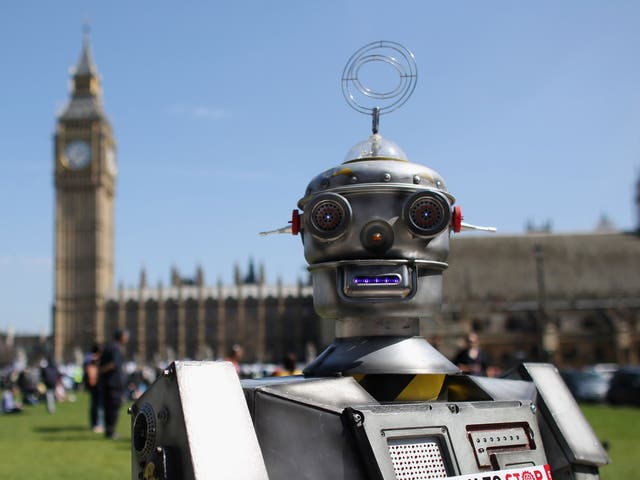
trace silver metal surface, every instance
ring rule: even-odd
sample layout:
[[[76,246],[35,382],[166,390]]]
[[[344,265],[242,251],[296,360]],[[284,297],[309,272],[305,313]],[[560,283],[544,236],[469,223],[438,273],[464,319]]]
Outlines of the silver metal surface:
[[[359,440],[368,443],[380,473],[379,478],[391,480],[397,479],[392,459],[389,453],[389,445],[404,441],[415,441],[424,442],[428,439],[439,444],[442,461],[449,476],[471,473],[491,473],[481,467],[476,453],[481,449],[470,440],[473,432],[493,430],[505,435],[513,429],[522,427],[527,441],[519,445],[505,448],[497,447],[488,447],[480,452],[492,458],[497,463],[507,463],[513,468],[523,465],[545,465],[546,459],[535,415],[531,411],[528,403],[518,402],[497,402],[433,403],[421,402],[416,404],[394,405],[353,406],[354,410],[360,418],[355,424],[356,431],[363,433]],[[502,459],[506,453],[507,460]]]
[[[493,400],[517,400],[533,402],[536,400],[537,392],[534,384],[528,381],[487,377],[467,376],[466,378],[474,383],[490,395]]]
[[[359,335],[381,335],[372,320],[385,319],[399,319],[402,326],[409,319],[414,320],[432,313],[439,311],[441,303],[442,279],[443,262],[434,261],[416,262],[399,259],[380,261],[358,260],[342,262],[327,262],[309,266],[313,281],[313,290],[314,308],[321,317],[338,319],[337,329],[342,329],[341,322],[346,322],[356,318],[370,323],[371,327],[370,331],[357,333]],[[356,296],[350,282],[354,275],[378,275],[384,273],[405,275],[400,285],[380,289],[374,286],[359,288]],[[404,333],[388,331],[385,334],[398,335],[416,335],[408,330]],[[337,333],[338,336],[345,336],[345,333]]]
[[[341,372],[346,375],[365,374],[428,374],[441,373],[454,374],[459,372],[458,368],[432,346],[423,337],[402,337],[379,336],[375,337],[350,337],[337,339],[314,361],[305,368],[305,375],[314,376],[332,375],[336,372]]]
[[[294,379],[291,385],[287,385],[287,381],[273,382],[267,379],[243,383],[251,408],[256,433],[259,440],[270,480],[285,480],[294,479],[317,480],[333,479],[338,480],[369,480],[355,444],[343,424],[340,413],[349,405],[358,404],[361,399],[367,404],[376,402],[351,378],[326,378],[322,379]]]
[[[541,414],[553,430],[561,445],[563,451],[571,464],[578,464],[598,466],[609,464],[611,460],[581,411],[575,399],[562,379],[556,367],[550,364],[539,364],[527,363],[522,366],[535,385],[541,397]]]
[[[411,337],[418,334],[417,319],[437,312],[441,306],[442,272],[447,266],[452,205],[454,201],[441,176],[427,167],[409,162],[398,146],[374,134],[370,139],[353,149],[344,164],[321,173],[311,181],[298,205],[304,212],[301,216],[301,230],[305,255],[313,281],[315,309],[321,317],[335,319],[338,337],[382,335]],[[430,209],[419,204],[421,196],[433,200]],[[438,215],[434,222],[427,218],[431,214]],[[320,212],[318,207],[329,206]]]
[[[506,428],[498,426],[471,431],[469,434],[470,441],[473,446],[475,454],[479,467],[491,467],[491,461],[490,452],[498,450],[528,450],[530,439],[526,429],[528,425],[522,425]]]
[[[480,226],[473,225],[465,222],[461,222],[461,226],[462,230],[484,231],[485,232],[494,233],[498,230],[494,227]]]
[[[229,362],[176,362],[136,402],[132,410],[132,478],[137,479],[150,472],[158,472],[163,466],[155,459],[154,454],[158,449],[176,454],[168,457],[174,478],[203,480],[212,478],[264,480],[268,478],[261,452],[235,368]],[[158,416],[152,421],[154,413]]]
[[[416,318],[401,317],[397,318],[379,318],[357,317],[349,317],[343,318],[336,324],[335,329],[336,338],[369,337],[377,336],[380,337],[397,337],[401,338],[416,337],[420,335],[420,320]]]
[[[250,406],[250,410],[254,412],[254,395],[258,391],[272,396],[307,405],[311,407],[328,411],[339,414],[347,407],[355,405],[379,404],[376,400],[360,386],[353,377],[340,377],[306,378],[299,376],[294,377],[273,377],[255,380],[245,380],[241,382]]]
[[[447,476],[446,467],[440,445],[433,437],[410,438],[390,440],[388,443],[390,456],[395,474],[397,480],[421,480],[440,479]]]
[[[369,139],[364,146],[357,145],[347,155],[347,161],[340,165],[329,169],[319,174],[310,181],[306,189],[304,197],[298,201],[298,207],[304,210],[305,206],[315,194],[326,191],[330,191],[344,195],[370,192],[396,194],[403,192],[407,193],[407,197],[414,192],[430,189],[441,192],[453,203],[455,199],[448,191],[442,176],[434,170],[422,165],[408,161],[406,157],[389,158],[385,155],[398,155],[397,150],[384,150],[385,157],[369,157]],[[388,173],[391,177],[386,183],[383,176]],[[401,211],[399,208],[395,215],[400,215]],[[415,182],[415,177],[419,177],[419,183]],[[384,204],[385,200],[377,203]]]

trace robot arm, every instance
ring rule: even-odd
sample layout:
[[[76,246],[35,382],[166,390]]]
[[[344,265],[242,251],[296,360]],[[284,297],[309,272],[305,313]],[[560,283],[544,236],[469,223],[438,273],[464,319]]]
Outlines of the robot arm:
[[[556,367],[550,364],[538,363],[526,363],[521,366],[520,374],[523,378],[534,383],[538,393],[538,419],[548,460],[556,477],[586,480],[595,480],[599,478],[598,468],[612,462],[582,413],[579,406],[562,379]]]

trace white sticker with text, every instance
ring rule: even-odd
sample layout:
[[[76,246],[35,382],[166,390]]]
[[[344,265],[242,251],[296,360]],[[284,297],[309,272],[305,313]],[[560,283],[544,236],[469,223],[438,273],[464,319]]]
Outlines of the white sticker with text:
[[[447,480],[552,480],[551,471],[549,465],[528,467],[518,469],[514,469],[467,474],[453,477],[447,477]]]

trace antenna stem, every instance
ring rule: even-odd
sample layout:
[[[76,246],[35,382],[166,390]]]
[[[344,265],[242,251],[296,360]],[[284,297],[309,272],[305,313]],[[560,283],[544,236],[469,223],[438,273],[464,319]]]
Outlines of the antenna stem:
[[[377,134],[379,130],[379,126],[380,108],[375,106],[372,110],[372,132],[373,134]]]

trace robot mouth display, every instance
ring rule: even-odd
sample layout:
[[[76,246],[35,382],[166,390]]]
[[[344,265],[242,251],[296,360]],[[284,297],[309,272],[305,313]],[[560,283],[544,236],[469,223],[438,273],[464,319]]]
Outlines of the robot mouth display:
[[[415,272],[410,268],[405,265],[397,265],[393,266],[387,265],[349,266],[345,265],[341,270],[342,282],[342,292],[346,297],[365,298],[405,298],[411,295],[415,290]]]
[[[378,285],[395,285],[400,284],[401,280],[401,276],[397,274],[393,274],[389,275],[361,275],[353,277],[353,284],[358,286],[363,285],[369,285],[373,286]]]

